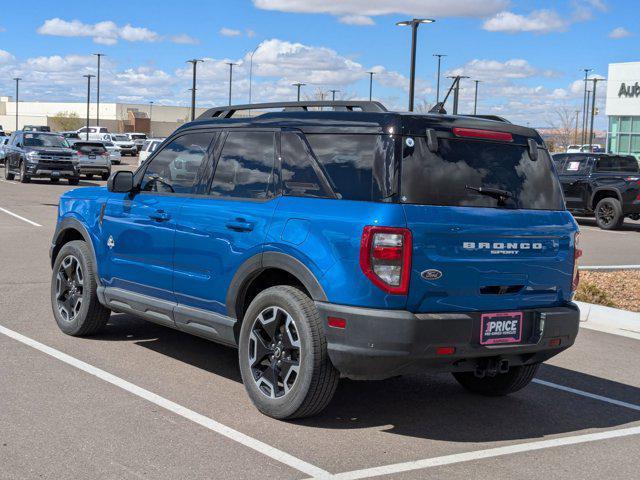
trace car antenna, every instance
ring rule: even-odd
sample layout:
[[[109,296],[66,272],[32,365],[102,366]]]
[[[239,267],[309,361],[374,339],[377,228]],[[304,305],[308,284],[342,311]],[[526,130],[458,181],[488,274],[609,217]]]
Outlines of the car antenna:
[[[429,113],[442,114],[448,113],[444,107],[448,98],[452,92],[456,87],[462,77],[460,76],[456,76],[442,102],[436,103],[429,111]]]

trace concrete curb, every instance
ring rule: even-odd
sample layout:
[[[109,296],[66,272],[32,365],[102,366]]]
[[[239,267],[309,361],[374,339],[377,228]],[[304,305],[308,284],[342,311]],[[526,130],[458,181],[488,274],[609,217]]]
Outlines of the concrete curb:
[[[580,309],[580,319],[582,327],[613,333],[640,339],[640,313],[623,310],[599,305],[575,301]]]

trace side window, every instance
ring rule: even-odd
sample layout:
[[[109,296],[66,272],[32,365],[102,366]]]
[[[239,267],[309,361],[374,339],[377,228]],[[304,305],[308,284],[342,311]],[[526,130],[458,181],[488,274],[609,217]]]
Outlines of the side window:
[[[281,136],[281,144],[282,164],[281,175],[284,195],[330,198],[334,198],[327,185],[320,178],[314,166],[315,161],[311,155],[308,147],[301,136],[299,134],[288,132],[283,132]]]
[[[269,197],[272,180],[275,160],[275,134],[271,132],[250,131],[236,132],[231,131],[228,135],[217,163],[210,192],[211,196],[225,196],[260,199]]]
[[[308,134],[307,139],[316,157],[324,169],[333,185],[335,191],[342,199],[369,201],[373,200],[373,167],[378,135]]]
[[[147,166],[140,187],[142,191],[150,191],[170,193],[191,193],[196,180],[196,176],[201,164],[205,160],[208,148],[215,134],[211,132],[187,133],[168,143],[153,159]]]
[[[583,174],[587,172],[588,168],[589,158],[588,156],[568,156],[564,164],[563,168],[562,173],[566,174],[571,175]]]

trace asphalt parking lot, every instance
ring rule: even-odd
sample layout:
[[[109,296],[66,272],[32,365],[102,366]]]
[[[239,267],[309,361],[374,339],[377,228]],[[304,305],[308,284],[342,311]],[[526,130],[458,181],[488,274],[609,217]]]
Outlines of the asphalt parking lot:
[[[29,185],[6,181],[0,175],[0,252],[3,263],[0,275],[0,479],[56,478],[244,478],[271,477],[299,479],[312,477],[350,479],[376,477],[416,479],[429,478],[477,479],[598,478],[636,478],[640,462],[640,342],[632,338],[582,328],[575,346],[544,365],[533,385],[507,398],[485,398],[467,393],[449,376],[412,375],[376,382],[342,381],[332,404],[320,417],[292,422],[279,422],[259,414],[245,395],[237,365],[235,350],[124,315],[113,315],[104,334],[83,339],[64,336],[55,325],[49,302],[50,268],[48,248],[55,224],[58,196],[70,186],[35,180]],[[640,223],[627,221],[621,232],[603,232],[582,220],[584,265],[640,264]],[[92,179],[80,185],[104,185]]]

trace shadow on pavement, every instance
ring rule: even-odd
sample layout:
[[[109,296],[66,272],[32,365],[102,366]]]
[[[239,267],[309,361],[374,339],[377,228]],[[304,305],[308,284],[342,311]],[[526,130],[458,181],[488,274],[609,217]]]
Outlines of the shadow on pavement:
[[[487,442],[535,439],[550,435],[565,434],[591,429],[613,428],[640,421],[640,412],[580,396],[534,383],[519,392],[507,397],[485,397],[467,392],[448,374],[435,375],[409,375],[381,381],[363,381],[341,380],[333,401],[321,416],[293,422],[306,427],[342,430],[386,427],[385,431],[391,434],[435,440],[459,442]],[[241,382],[237,361],[237,350],[125,315],[113,315],[105,332],[92,338],[101,341],[133,341],[138,345],[231,380]],[[537,377],[548,381],[629,402],[640,400],[640,388],[552,365],[543,365]]]

